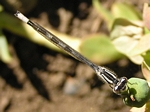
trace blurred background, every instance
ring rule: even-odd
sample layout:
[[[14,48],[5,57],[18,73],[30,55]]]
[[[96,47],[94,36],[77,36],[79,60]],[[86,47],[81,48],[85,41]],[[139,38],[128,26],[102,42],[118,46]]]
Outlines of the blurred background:
[[[114,94],[108,85],[103,83],[96,75],[92,69],[86,65],[73,58],[51,44],[51,43],[44,39],[29,27],[16,18],[14,17],[14,13],[18,10],[31,19],[54,33],[54,34],[77,50],[82,54],[93,62],[99,65],[105,66],[113,70],[120,77],[124,76],[129,78],[134,76],[143,78],[141,71],[140,66],[132,62],[125,56],[121,53],[117,51],[110,41],[109,37],[111,30],[108,22],[114,18],[106,12],[111,12],[111,7],[119,3],[124,4],[128,4],[137,10],[137,11],[141,16],[144,2],[148,2],[148,0],[131,0],[133,1],[125,0],[52,0],[0,0],[0,74],[0,112],[74,112],[127,112],[131,109],[124,104],[120,96]],[[102,6],[100,12],[97,6],[98,2]],[[106,14],[108,18],[104,18]]]

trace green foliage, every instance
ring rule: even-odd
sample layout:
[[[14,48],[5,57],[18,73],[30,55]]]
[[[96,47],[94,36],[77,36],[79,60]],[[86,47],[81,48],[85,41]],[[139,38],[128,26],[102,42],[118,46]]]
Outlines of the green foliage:
[[[108,29],[111,29],[114,21],[115,21],[115,19],[119,18],[123,18],[129,21],[141,20],[142,17],[140,13],[132,6],[128,4],[124,3],[119,3],[115,2],[112,6],[110,11],[106,10],[98,0],[93,0],[93,5],[97,10],[102,17],[106,22],[108,26]]]
[[[146,52],[146,51],[150,49],[150,43],[149,45],[150,38],[150,34],[144,34],[144,29],[141,27],[135,24],[129,22],[129,21],[122,19],[117,20],[119,19],[115,20],[120,22],[116,23],[118,22],[116,22],[111,32],[111,36],[113,44],[114,44],[118,51],[127,56],[132,61],[137,64],[142,64],[143,60],[144,60],[142,56],[142,54]]]
[[[118,59],[124,56],[128,57],[130,60],[136,64],[142,65],[142,70],[143,74],[148,81],[150,81],[150,44],[150,34],[143,24],[142,15],[132,6],[125,3],[114,3],[110,11],[106,9],[100,4],[99,0],[93,0],[93,5],[106,22],[108,26],[107,26],[110,32],[110,35],[96,34],[88,36],[83,40],[81,39],[68,36],[69,35],[62,34],[51,29],[48,29],[67,43],[72,47],[77,50],[86,57],[93,61],[97,63],[104,64],[109,63]],[[0,6],[0,56],[1,60],[7,63],[11,60],[11,56],[8,50],[8,45],[5,37],[2,32],[2,29],[6,29],[14,33],[24,37],[34,42],[52,49],[57,50],[59,49],[55,47],[29,27],[26,25],[19,22],[16,18],[2,10],[2,6]],[[129,79],[128,85],[130,93],[129,96],[124,98],[124,101],[127,105],[139,107],[146,103],[149,98],[149,88],[146,82],[142,81]],[[144,21],[147,25],[148,29],[150,29],[149,18],[149,13],[145,11],[149,9],[147,4],[147,8],[144,8],[145,14],[144,12],[144,17],[145,17]],[[136,102],[133,102],[133,99],[131,99],[131,95],[133,95]],[[135,94],[132,89],[133,87],[138,94]],[[145,92],[137,88],[144,88]],[[143,99],[143,94],[147,95]],[[147,105],[147,108],[150,108],[150,106]],[[145,101],[141,100],[141,96],[143,100]]]
[[[93,4],[93,7],[94,5],[95,9],[97,9],[97,10],[102,17],[106,22],[107,23],[109,30],[111,28],[114,18],[114,16],[110,13],[112,12],[110,12],[102,6],[102,4],[98,1],[100,0],[92,0]]]
[[[148,68],[146,69],[150,70],[150,50],[149,50],[144,54],[142,55],[144,59],[143,64]]]
[[[0,60],[1,60],[6,63],[9,63],[12,59],[12,58],[9,52],[7,40],[5,36],[2,31],[2,27],[0,24]],[[0,4],[0,14],[3,10],[3,8]]]
[[[112,7],[110,12],[112,12],[111,14],[113,21],[108,21],[109,16],[107,14],[110,14],[106,11],[101,10],[99,9],[104,9],[95,7],[97,10],[101,16],[106,16],[102,18],[106,18],[105,21],[111,23],[107,23],[110,30],[110,37],[112,41],[113,44],[118,51],[123,54],[136,64],[141,65],[142,65],[142,70],[143,74],[148,81],[150,81],[150,36],[149,32],[146,28],[150,29],[150,23],[149,19],[150,15],[150,9],[146,3],[146,6],[145,4],[143,18],[144,16],[144,22],[147,27],[147,28],[143,25],[142,16],[133,6],[128,5],[125,3],[114,3]],[[139,107],[143,106],[148,101],[150,97],[149,90],[150,92],[149,87],[146,81],[141,79],[138,79],[132,78],[128,80],[129,93],[124,99],[125,104],[130,106]],[[147,103],[146,107],[150,108]],[[100,3],[96,2],[101,7]],[[143,109],[145,112],[146,108]],[[104,15],[103,13],[107,12]]]
[[[137,78],[130,78],[128,81],[127,85],[128,85],[129,94],[128,94],[124,96],[123,95],[123,100],[126,105],[134,107],[141,107],[149,100],[150,96],[150,89],[146,80],[141,79]]]
[[[126,3],[122,3],[118,2],[117,4],[117,2],[113,4],[111,9],[112,13],[113,14],[115,18],[123,18],[130,21],[141,20],[142,18],[141,14],[132,6]]]
[[[4,34],[2,32],[0,28],[0,58],[3,62],[8,63],[12,60],[12,58],[10,54],[8,49],[8,45],[7,40]]]
[[[94,61],[95,62],[104,64],[107,63],[111,62],[118,59],[122,57],[121,53],[118,52],[115,48],[111,42],[111,41],[106,35],[102,34],[94,34],[96,35],[89,36],[89,38],[87,37],[82,43],[80,47],[80,49],[81,53],[87,57],[88,58]]]

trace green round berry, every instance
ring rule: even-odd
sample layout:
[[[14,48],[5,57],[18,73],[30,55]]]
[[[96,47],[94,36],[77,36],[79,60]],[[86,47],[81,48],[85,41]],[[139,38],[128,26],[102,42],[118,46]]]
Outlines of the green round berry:
[[[126,105],[134,107],[141,107],[149,100],[150,96],[150,89],[148,85],[147,81],[139,78],[130,78],[127,83],[128,89],[128,94],[123,96],[123,100]]]

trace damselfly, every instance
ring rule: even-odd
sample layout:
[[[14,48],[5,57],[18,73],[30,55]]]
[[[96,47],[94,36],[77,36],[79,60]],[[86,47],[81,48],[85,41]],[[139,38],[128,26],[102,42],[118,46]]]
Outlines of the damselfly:
[[[35,30],[39,33],[49,41],[51,42],[68,53],[69,54],[78,60],[86,64],[92,68],[96,73],[98,77],[99,77],[110,86],[113,90],[113,92],[119,95],[123,92],[127,90],[128,89],[127,84],[127,78],[125,77],[118,78],[116,74],[112,71],[111,70],[101,66],[99,66],[93,63],[89,60],[83,56],[78,52],[61,40],[53,34],[45,29],[43,27],[36,23],[30,20],[21,13],[18,10],[15,15],[17,17],[21,20],[29,25]]]

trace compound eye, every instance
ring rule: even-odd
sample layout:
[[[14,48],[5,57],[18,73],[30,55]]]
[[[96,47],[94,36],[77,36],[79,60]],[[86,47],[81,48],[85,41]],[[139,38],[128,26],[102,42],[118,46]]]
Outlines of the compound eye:
[[[127,86],[127,78],[126,77],[122,77],[121,79],[120,77],[120,80],[114,88],[113,90],[115,92],[113,93],[120,94],[126,91],[128,87]]]
[[[113,92],[119,95],[126,91],[128,87],[127,87],[126,83],[124,86],[115,86],[113,90]]]

